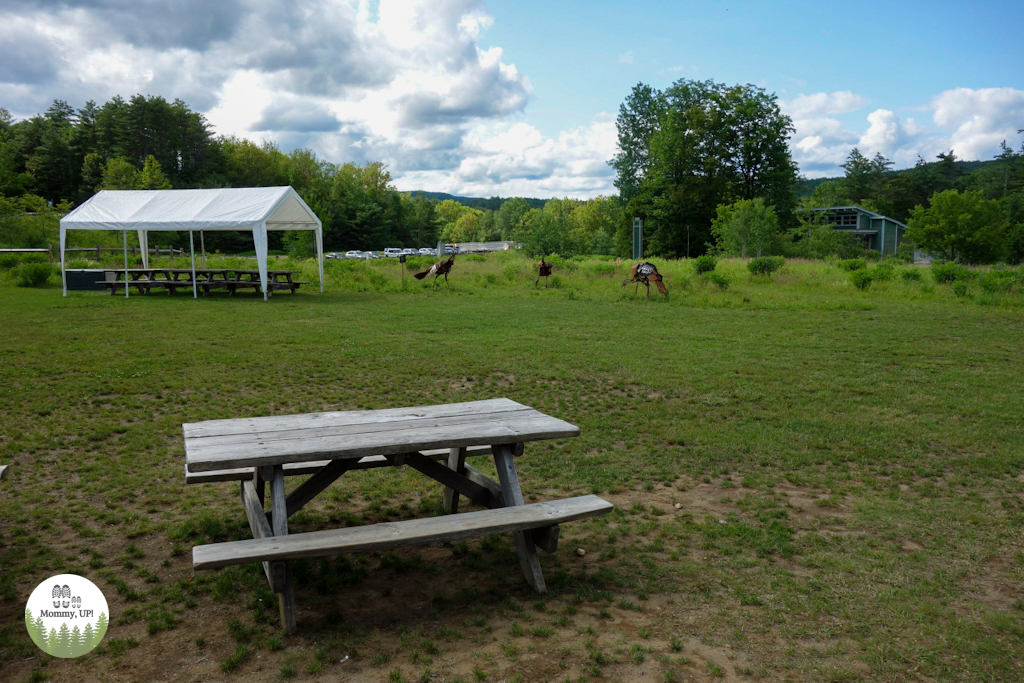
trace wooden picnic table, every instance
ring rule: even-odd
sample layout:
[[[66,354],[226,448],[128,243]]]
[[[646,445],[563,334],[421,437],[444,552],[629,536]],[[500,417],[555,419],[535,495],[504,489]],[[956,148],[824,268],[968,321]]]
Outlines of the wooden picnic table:
[[[546,588],[536,549],[555,552],[561,523],[611,512],[613,505],[593,495],[529,504],[524,503],[514,459],[524,452],[525,442],[579,436],[579,428],[506,398],[462,403],[382,410],[336,412],[221,420],[184,424],[186,482],[240,480],[241,498],[254,539],[196,546],[193,550],[194,569],[213,569],[235,564],[261,562],[274,593],[278,593],[282,627],[290,633],[295,631],[295,603],[288,560],[296,558],[384,550],[512,531],[524,576],[533,589],[543,594]],[[347,471],[407,465],[444,485],[445,516],[288,535],[288,519]],[[466,462],[468,457],[492,456],[499,476],[497,483]],[[309,474],[313,475],[286,496],[285,476]],[[487,509],[457,514],[460,495]],[[267,483],[270,487],[270,511],[265,510]]]
[[[108,270],[107,273],[114,273],[114,279],[96,282],[105,286],[112,296],[118,290],[126,286],[137,287],[141,293],[146,294],[154,287],[166,289],[169,294],[181,288],[193,288],[192,269],[172,268],[132,268],[125,270]],[[238,288],[259,290],[261,286],[259,270],[231,268],[196,268],[195,273],[195,284],[206,296],[212,289],[225,288],[232,296]],[[293,293],[302,285],[309,282],[292,280],[294,275],[302,272],[297,270],[268,270],[268,291],[288,290]]]

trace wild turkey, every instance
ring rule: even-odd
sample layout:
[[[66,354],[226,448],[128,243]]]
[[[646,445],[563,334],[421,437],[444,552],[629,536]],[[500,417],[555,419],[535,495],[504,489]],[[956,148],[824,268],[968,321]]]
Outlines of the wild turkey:
[[[649,281],[654,281],[660,293],[667,295],[667,290],[663,282],[662,277],[655,266],[648,262],[642,262],[633,266],[631,270],[632,278],[623,281],[623,287],[632,282],[637,282],[635,295],[638,291],[639,284],[644,284],[647,289],[647,296],[649,299],[649,294],[650,286]]]
[[[435,283],[440,275],[444,275],[447,284],[448,280],[448,275],[451,270],[454,260],[454,253],[448,259],[442,260],[435,263],[428,270],[415,274],[414,277],[421,280],[431,274],[435,276]]]
[[[545,288],[547,288],[548,278],[552,271],[553,265],[545,260],[545,256],[542,251],[542,256],[540,261],[537,265],[539,270],[539,274],[537,279],[535,282],[535,286],[538,284],[541,277],[545,277]]]

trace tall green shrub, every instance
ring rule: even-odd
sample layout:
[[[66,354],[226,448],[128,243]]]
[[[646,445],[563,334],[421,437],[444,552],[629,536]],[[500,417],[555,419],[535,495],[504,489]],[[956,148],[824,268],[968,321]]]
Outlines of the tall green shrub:
[[[785,259],[779,255],[772,257],[763,257],[751,259],[747,265],[749,271],[754,275],[769,275],[782,268],[785,264]]]
[[[48,264],[44,263],[24,263],[18,268],[17,285],[23,287],[35,287],[46,283],[50,276],[53,272],[53,268]]]

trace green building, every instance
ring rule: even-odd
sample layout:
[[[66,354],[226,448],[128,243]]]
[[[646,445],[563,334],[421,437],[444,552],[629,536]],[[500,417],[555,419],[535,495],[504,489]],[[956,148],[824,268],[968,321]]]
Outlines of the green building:
[[[898,246],[904,241],[908,226],[897,220],[874,212],[859,206],[836,206],[838,207],[816,208],[812,211],[825,213],[828,223],[836,229],[855,235],[861,240],[866,249],[873,249],[885,255],[895,255]]]

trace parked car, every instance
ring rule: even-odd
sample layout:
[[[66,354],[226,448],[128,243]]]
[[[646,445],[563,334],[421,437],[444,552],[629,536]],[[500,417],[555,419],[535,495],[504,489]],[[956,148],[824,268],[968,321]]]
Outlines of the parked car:
[[[340,253],[334,252],[324,254],[324,260],[332,260],[344,258]]]
[[[363,252],[356,250],[350,250],[345,253],[344,258],[349,259],[355,259],[364,258]]]
[[[427,255],[429,256],[436,255],[436,249],[421,248],[417,251],[421,255]]]
[[[385,248],[384,253],[384,257],[398,257],[402,253],[402,249],[398,248]]]
[[[411,248],[406,248],[401,251],[401,254],[409,256],[410,255],[418,255],[418,253],[417,249]]]
[[[382,254],[378,252],[370,251],[364,252],[363,257],[367,259],[378,259],[383,258]]]
[[[458,248],[450,245],[445,245],[444,250],[446,255],[456,254],[460,253],[459,252]]]

